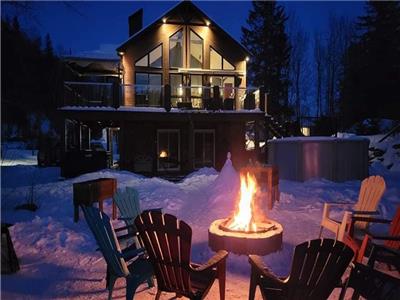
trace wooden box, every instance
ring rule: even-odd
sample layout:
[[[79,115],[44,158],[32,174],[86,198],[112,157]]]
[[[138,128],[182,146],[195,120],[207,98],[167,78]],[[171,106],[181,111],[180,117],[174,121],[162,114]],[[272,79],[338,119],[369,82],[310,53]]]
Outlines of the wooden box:
[[[100,179],[91,180],[83,182],[75,183],[73,185],[73,193],[74,215],[74,220],[76,223],[79,219],[79,205],[83,205],[90,206],[95,202],[99,202],[99,209],[103,212],[103,201],[113,197],[117,189],[117,183],[116,179],[112,178],[98,178]],[[116,206],[113,200],[112,207],[112,218],[115,219],[116,217]]]

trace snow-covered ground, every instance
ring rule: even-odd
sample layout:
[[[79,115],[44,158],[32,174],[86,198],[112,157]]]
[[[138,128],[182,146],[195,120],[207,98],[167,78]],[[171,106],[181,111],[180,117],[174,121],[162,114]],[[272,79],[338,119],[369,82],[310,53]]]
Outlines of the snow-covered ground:
[[[208,235],[207,230],[213,220],[228,217],[234,205],[234,198],[237,188],[237,174],[228,166],[220,175],[213,169],[202,169],[190,175],[179,183],[173,183],[157,178],[148,178],[124,171],[116,171],[106,170],[88,174],[70,180],[59,180],[59,168],[39,168],[30,165],[2,166],[1,215],[2,221],[15,224],[10,230],[16,252],[20,260],[21,270],[14,275],[1,275],[1,299],[105,299],[107,294],[105,287],[105,263],[87,226],[82,215],[78,223],[73,222],[72,183],[102,177],[116,177],[120,188],[127,186],[135,187],[139,191],[142,208],[162,207],[164,212],[173,214],[186,221],[193,228],[192,260],[196,262],[204,262],[214,254],[207,246]],[[265,256],[265,263],[278,275],[288,275],[294,246],[301,242],[318,237],[323,202],[334,202],[355,203],[360,185],[360,181],[336,183],[321,179],[314,179],[303,183],[281,180],[280,185],[280,201],[269,213],[269,217],[281,223],[284,227],[283,246],[282,251]],[[250,270],[247,257],[229,254],[227,268],[226,299],[247,299],[248,295]],[[378,174],[385,178],[387,188],[379,207],[383,217],[391,218],[400,202],[400,171],[389,170],[376,161],[370,169],[371,175]],[[31,197],[31,186],[33,182],[34,186],[33,197],[40,208],[34,213],[13,209],[16,205],[26,202],[27,197]],[[156,288],[146,289],[142,285],[134,299],[154,299]],[[121,278],[117,283],[113,298],[122,299],[125,294],[125,282]],[[218,299],[218,286],[216,282],[206,299]],[[108,202],[104,209],[109,213],[112,207]],[[170,299],[172,294],[163,294],[162,299]],[[339,217],[341,211],[334,211],[334,216]],[[325,237],[333,236],[325,230]],[[337,292],[330,298],[337,299]]]

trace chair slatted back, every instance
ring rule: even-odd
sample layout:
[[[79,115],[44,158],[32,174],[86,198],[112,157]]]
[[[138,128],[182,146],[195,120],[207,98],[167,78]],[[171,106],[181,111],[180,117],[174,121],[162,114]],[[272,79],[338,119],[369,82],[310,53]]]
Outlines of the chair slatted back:
[[[121,249],[109,217],[98,209],[94,207],[82,206],[83,211],[88,225],[92,232],[108,266],[110,267],[115,274],[121,277],[125,277],[129,275],[129,272],[125,261],[121,255]]]
[[[121,217],[128,218],[130,219],[124,219],[127,226],[134,225],[134,220],[141,212],[138,191],[134,188],[130,187],[126,187],[125,190],[120,189],[115,193],[113,198],[121,214]]]
[[[376,270],[372,268],[359,263],[355,263],[355,265],[351,272],[347,283],[347,287],[351,287],[361,296],[366,299],[371,299],[394,300],[400,299],[400,279],[381,272]]]
[[[340,241],[329,239],[316,239],[296,246],[290,276],[287,283],[287,288],[285,297],[288,299],[327,299],[344,272],[353,257],[354,253],[350,248]]]
[[[398,206],[396,210],[396,213],[391,223],[389,230],[389,236],[400,236],[400,206]],[[395,249],[400,249],[400,241],[392,241],[386,240],[385,242],[385,246]]]
[[[380,176],[370,176],[362,181],[359,194],[358,201],[355,205],[354,209],[357,211],[375,211],[382,196],[384,192],[386,187],[384,179]],[[354,226],[360,229],[365,229],[369,223],[365,222],[356,222]]]
[[[154,268],[160,290],[175,292],[185,295],[190,295],[192,292],[190,281],[190,258],[192,231],[189,225],[173,216],[169,214],[162,214],[161,212],[149,211],[141,214],[135,221],[136,226],[139,232]]]

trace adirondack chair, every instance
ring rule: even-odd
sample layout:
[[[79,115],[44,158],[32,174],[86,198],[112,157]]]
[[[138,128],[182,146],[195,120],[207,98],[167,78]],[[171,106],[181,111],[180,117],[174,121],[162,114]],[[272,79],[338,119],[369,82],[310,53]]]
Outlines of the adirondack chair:
[[[391,220],[375,218],[354,216],[351,218],[351,222],[346,233],[345,238],[349,243],[354,243],[359,245],[358,256],[357,262],[361,262],[367,251],[372,252],[369,256],[369,264],[373,265],[375,260],[390,263],[394,264],[400,272],[400,263],[396,257],[393,257],[393,251],[400,251],[400,206],[397,206],[395,217]],[[353,228],[356,221],[367,221],[370,223],[379,223],[388,224],[389,226],[387,235],[376,235],[367,230],[365,231],[362,240],[354,236]],[[385,251],[385,249],[394,250],[392,251]]]
[[[169,214],[163,214],[160,212],[144,212],[134,221],[143,241],[156,275],[158,288],[156,299],[159,299],[162,291],[175,293],[179,296],[183,296],[193,299],[202,299],[208,292],[216,278],[218,278],[220,294],[220,299],[225,299],[225,273],[226,259],[228,255],[227,251],[221,250],[206,263],[202,265],[195,264],[190,262],[192,230],[189,225],[173,216]]]
[[[309,299],[318,300],[327,299],[333,290],[340,282],[341,277],[349,264],[354,254],[352,250],[342,242],[331,239],[316,239],[296,246],[290,274],[287,278],[279,278],[268,269],[264,265],[260,257],[255,255],[249,255],[249,261],[251,265],[251,276],[250,283],[249,300],[254,300],[256,288],[259,285],[263,299],[273,300],[278,299],[280,300],[285,299],[289,300],[294,299]]]
[[[112,299],[112,293],[116,279],[122,277],[126,279],[126,300],[132,300],[137,287],[146,281],[150,287],[154,286],[152,277],[153,275],[153,271],[150,263],[144,255],[144,248],[122,251],[112,225],[108,216],[95,207],[82,206],[86,221],[94,236],[107,264],[107,276],[106,285],[109,291],[108,299]],[[129,264],[127,262],[127,258],[137,258]]]
[[[358,201],[354,206],[352,211],[353,215],[369,215],[378,213],[376,210],[379,202],[385,190],[385,182],[383,178],[379,176],[370,176],[362,181]],[[321,238],[323,227],[333,232],[338,240],[342,241],[348,216],[344,215],[343,219],[340,221],[335,220],[330,217],[330,210],[332,206],[346,206],[346,204],[340,203],[325,203],[324,205],[319,236]],[[365,221],[355,223],[356,229],[365,229],[369,223]]]
[[[400,299],[400,279],[381,272],[370,267],[359,263],[355,263],[351,271],[350,275],[343,288],[339,297],[340,300],[344,300],[347,288],[353,288],[352,300],[358,299],[361,295],[364,299],[385,300],[396,300]]]
[[[125,190],[119,189],[117,191],[114,195],[113,199],[117,206],[120,212],[120,216],[118,219],[125,222],[125,226],[116,229],[115,232],[120,232],[126,230],[128,233],[119,237],[119,239],[133,238],[136,248],[143,247],[138,239],[136,235],[138,234],[134,221],[137,216],[140,215],[141,211],[138,191],[134,188],[130,187],[126,187]],[[150,209],[156,211],[161,211],[161,208]]]

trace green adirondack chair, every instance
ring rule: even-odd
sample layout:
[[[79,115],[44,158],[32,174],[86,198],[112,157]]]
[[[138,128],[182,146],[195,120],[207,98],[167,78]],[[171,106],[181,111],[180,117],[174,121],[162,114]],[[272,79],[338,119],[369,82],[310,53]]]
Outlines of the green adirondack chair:
[[[107,264],[107,276],[106,285],[109,292],[108,299],[112,299],[112,293],[116,279],[122,277],[126,279],[126,300],[132,300],[137,287],[142,283],[147,282],[149,287],[154,286],[153,277],[153,270],[147,258],[143,255],[145,250],[142,248],[121,250],[119,243],[109,217],[98,209],[93,207],[82,206],[86,221],[94,236]],[[133,262],[129,263],[129,259],[133,258],[137,258]]]
[[[120,241],[128,238],[129,239],[133,238],[133,241],[136,246],[136,248],[140,248],[141,246],[138,239],[136,235],[137,230],[134,224],[134,219],[141,213],[139,199],[139,195],[137,190],[131,187],[126,187],[125,190],[119,188],[115,194],[114,193],[113,199],[119,209],[120,215],[118,219],[125,222],[125,226],[116,229],[116,232],[127,230],[127,234],[119,237]]]
[[[142,211],[141,211],[138,191],[132,187],[126,187],[125,190],[119,188],[115,194],[114,193],[113,199],[119,209],[120,215],[119,220],[125,221],[125,226],[117,229],[116,228],[116,232],[127,230],[128,233],[119,237],[119,240],[123,240],[127,238],[134,238],[134,241],[133,241],[137,248],[143,247],[137,237],[137,229],[134,223],[134,221],[138,215],[140,215]],[[161,213],[161,208],[155,208],[150,211],[160,211]]]

